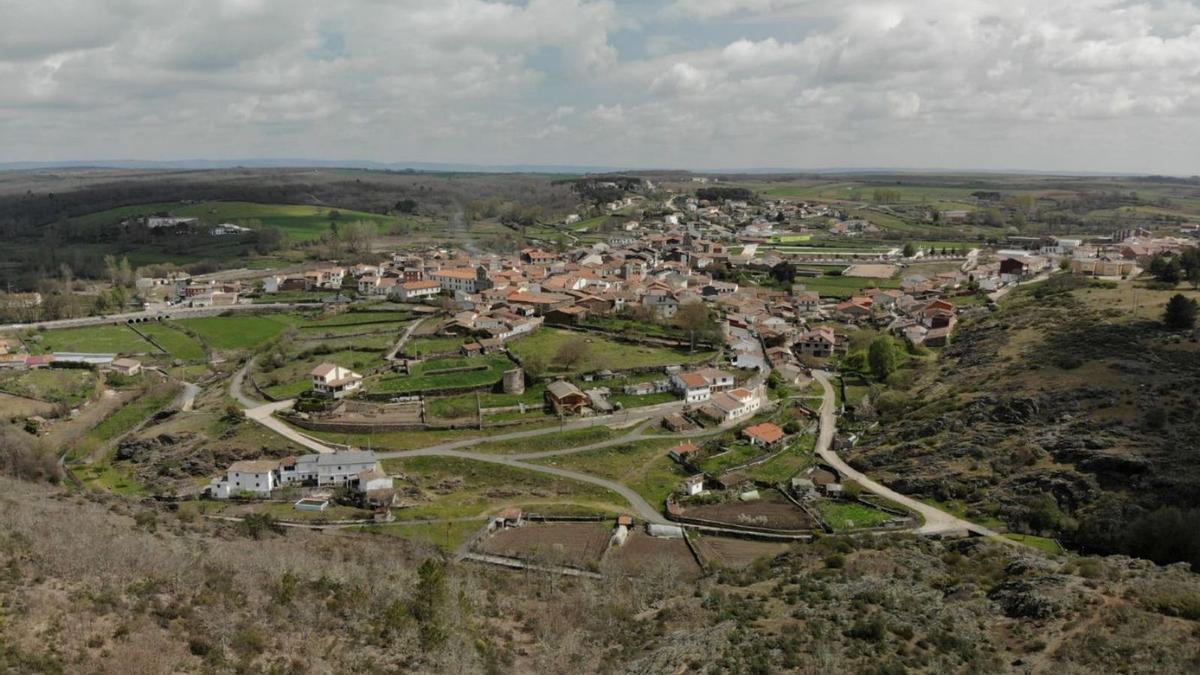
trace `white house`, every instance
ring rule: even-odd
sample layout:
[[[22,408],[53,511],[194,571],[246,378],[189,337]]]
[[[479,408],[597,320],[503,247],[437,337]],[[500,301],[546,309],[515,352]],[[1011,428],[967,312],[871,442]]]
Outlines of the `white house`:
[[[688,477],[684,482],[685,492],[687,496],[696,496],[704,491],[704,474],[699,474]]]
[[[336,398],[340,398],[360,388],[363,380],[362,376],[350,370],[331,363],[322,363],[311,371],[313,390],[318,393]]]
[[[675,374],[672,378],[677,391],[682,394],[686,403],[700,403],[708,400],[711,396],[711,390],[708,380],[697,372]]]
[[[355,484],[361,489],[361,479],[366,475],[370,489],[391,488],[391,479],[382,474],[382,468],[373,452],[369,451],[345,451],[341,452],[306,455],[282,460],[279,464],[279,481],[284,484],[315,484],[319,486],[335,486]],[[386,477],[387,486],[382,485]]]
[[[416,300],[431,297],[438,295],[441,291],[442,286],[438,281],[428,280],[416,280],[412,281],[407,281],[396,285],[390,290],[389,294],[392,298],[405,301]]]
[[[739,388],[726,392],[720,392],[713,395],[707,405],[703,409],[704,414],[720,422],[727,422],[743,418],[754,414],[762,406],[762,397],[756,392],[743,388]]]
[[[217,499],[226,499],[246,492],[258,497],[268,497],[273,489],[279,485],[277,474],[279,462],[271,460],[250,460],[237,462],[230,466],[224,477],[214,480],[210,487],[210,494]]]

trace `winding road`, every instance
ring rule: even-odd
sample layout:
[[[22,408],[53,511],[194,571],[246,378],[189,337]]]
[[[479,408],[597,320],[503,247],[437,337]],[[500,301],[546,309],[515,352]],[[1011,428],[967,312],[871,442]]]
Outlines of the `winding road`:
[[[926,535],[945,535],[970,532],[1012,545],[1019,546],[1019,542],[1009,539],[990,529],[963,519],[895,491],[873,480],[850,466],[831,448],[836,429],[836,408],[834,391],[827,372],[813,370],[813,375],[823,388],[824,395],[820,411],[820,430],[815,450],[822,460],[848,478],[853,479],[869,491],[898,503],[920,514],[925,522],[916,532]]]
[[[653,419],[682,408],[682,401],[632,410],[616,415],[573,420],[557,426],[452,441],[413,450],[376,452],[379,459],[399,459],[415,457],[450,457],[501,465],[547,474],[600,486],[620,495],[630,504],[639,517],[648,522],[666,524],[671,522],[662,515],[660,506],[652,505],[634,490],[618,482],[573,470],[528,462],[534,460],[579,453],[654,438],[689,438],[720,433],[724,428],[702,430],[668,436],[644,434]],[[847,478],[853,479],[868,490],[902,505],[922,515],[924,522],[916,531],[922,535],[938,536],[972,533],[1014,546],[1022,545],[996,532],[894,491],[849,466],[832,448],[837,421],[835,396],[829,373],[817,370],[812,373],[824,390],[819,412],[820,428],[815,449],[820,458]],[[599,442],[566,449],[508,454],[473,452],[468,448],[482,443],[530,438],[603,424],[631,422],[636,424],[628,433]],[[248,397],[243,390],[244,377],[254,363],[252,358],[231,378],[230,393],[245,409],[246,416],[302,446],[320,453],[336,452],[337,448],[300,432],[274,416],[275,412],[289,408],[295,402],[291,400],[263,404]]]

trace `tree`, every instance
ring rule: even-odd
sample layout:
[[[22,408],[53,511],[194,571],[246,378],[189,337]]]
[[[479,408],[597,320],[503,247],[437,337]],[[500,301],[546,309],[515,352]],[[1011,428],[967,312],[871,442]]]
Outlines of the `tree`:
[[[675,317],[675,321],[678,326],[689,333],[691,351],[695,350],[697,337],[710,340],[714,340],[717,330],[717,325],[706,306],[701,302],[690,302],[680,306]]]
[[[569,369],[573,368],[585,361],[590,352],[591,348],[585,339],[581,337],[574,337],[561,345],[555,355],[555,362]]]
[[[911,258],[916,255],[916,249],[914,245],[910,242],[904,245],[902,253],[905,258]]]
[[[1165,326],[1171,330],[1188,330],[1194,327],[1196,323],[1198,308],[1197,302],[1181,294],[1176,294],[1170,298],[1167,304],[1163,320]]]
[[[896,369],[898,358],[894,344],[891,338],[886,336],[881,336],[876,338],[871,342],[868,353],[868,363],[872,373],[877,380],[883,380]]]
[[[429,558],[422,563],[418,570],[418,582],[409,606],[410,613],[417,624],[419,644],[422,650],[429,651],[441,646],[447,638],[448,632],[444,615],[444,607],[446,592],[445,569],[441,562],[433,558]]]
[[[1183,277],[1183,269],[1179,258],[1170,254],[1163,254],[1155,257],[1151,262],[1149,270],[1154,277],[1159,281],[1165,284],[1176,285]]]
[[[794,281],[796,274],[795,266],[788,262],[784,261],[773,266],[770,272],[771,277],[780,283],[790,284]]]

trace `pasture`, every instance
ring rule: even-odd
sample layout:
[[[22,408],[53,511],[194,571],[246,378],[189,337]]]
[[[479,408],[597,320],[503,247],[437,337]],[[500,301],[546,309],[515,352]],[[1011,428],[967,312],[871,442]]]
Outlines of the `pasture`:
[[[37,334],[26,340],[35,351],[48,352],[71,352],[133,354],[151,354],[158,353],[158,349],[148,342],[126,325],[118,324],[84,327],[49,331]]]
[[[196,217],[205,222],[218,223],[231,222],[248,226],[258,223],[279,228],[296,242],[316,239],[331,230],[331,223],[347,223],[357,221],[367,221],[375,223],[383,229],[399,221],[393,217],[334,207],[305,205],[265,204],[231,201],[211,201],[194,204],[182,204],[173,202],[155,203],[124,207],[89,214],[76,219],[86,224],[115,225],[128,218],[166,212],[178,217]]]
[[[516,366],[503,355],[490,355],[480,357],[440,359],[413,364],[410,375],[388,375],[375,379],[368,379],[364,388],[371,393],[404,393],[473,387],[484,387],[500,381],[504,372]],[[461,368],[473,368],[468,371]]]
[[[697,363],[709,360],[714,356],[713,352],[699,352],[690,354],[685,351],[661,347],[621,343],[595,334],[586,334],[556,329],[544,328],[533,334],[509,342],[509,349],[524,362],[531,360],[545,364],[547,372],[558,374],[583,373],[606,369],[617,370]],[[558,357],[565,345],[581,341],[584,346],[582,357],[570,364],[558,362]]]
[[[208,354],[202,343],[194,337],[169,324],[159,323],[145,323],[137,326],[137,330],[149,337],[175,359],[194,362],[207,362]]]
[[[299,321],[298,317],[290,315],[273,314],[269,315],[246,315],[209,317],[178,320],[177,323],[200,337],[206,344],[215,349],[226,350],[252,349],[276,337]]]

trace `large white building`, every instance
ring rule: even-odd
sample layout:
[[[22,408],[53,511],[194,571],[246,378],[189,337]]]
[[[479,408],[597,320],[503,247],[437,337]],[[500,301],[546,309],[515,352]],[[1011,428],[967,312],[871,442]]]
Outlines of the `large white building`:
[[[363,492],[392,488],[392,479],[384,473],[381,465],[372,451],[347,451],[286,458],[282,460],[256,460],[235,462],[227,471],[225,476],[213,480],[209,487],[209,495],[216,499],[226,499],[246,494],[258,497],[269,497],[273,489],[294,485],[313,485],[321,487],[349,486]]]
[[[311,371],[313,390],[317,393],[335,398],[340,398],[360,388],[363,380],[362,376],[350,370],[331,363],[322,363]]]
[[[257,497],[267,497],[279,485],[277,470],[279,462],[272,460],[252,460],[237,462],[230,466],[225,477],[215,480],[209,489],[214,498],[225,499],[244,494],[250,494]]]

